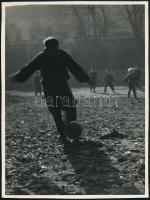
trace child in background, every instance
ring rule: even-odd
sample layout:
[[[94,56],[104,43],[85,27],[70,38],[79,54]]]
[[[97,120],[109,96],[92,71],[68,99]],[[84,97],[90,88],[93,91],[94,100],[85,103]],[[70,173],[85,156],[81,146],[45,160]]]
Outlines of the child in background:
[[[35,91],[35,95],[37,98],[38,94],[39,93],[41,97],[42,89],[41,80],[41,76],[39,71],[38,70],[35,74],[34,81]]]
[[[95,67],[91,67],[90,71],[89,72],[89,76],[91,81],[90,88],[91,93],[94,92],[96,92],[95,88],[96,90],[96,86],[97,74],[96,72],[94,68]]]
[[[113,77],[110,71],[110,69],[107,69],[106,72],[104,79],[105,83],[104,92],[106,95],[107,91],[107,87],[109,86],[113,92],[114,93],[115,92],[114,89],[113,81],[114,81]]]

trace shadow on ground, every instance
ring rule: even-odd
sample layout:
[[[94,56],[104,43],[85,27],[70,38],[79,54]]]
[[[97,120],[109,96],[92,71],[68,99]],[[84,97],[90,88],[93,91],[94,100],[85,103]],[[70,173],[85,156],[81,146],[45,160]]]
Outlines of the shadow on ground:
[[[65,153],[67,154],[70,161],[75,171],[77,180],[84,189],[84,193],[87,195],[98,195],[125,194],[127,195],[132,194],[138,194],[139,192],[134,186],[129,183],[124,183],[120,177],[119,174],[119,170],[118,170],[113,166],[113,162],[105,152],[105,150],[102,150],[103,144],[99,142],[95,142],[90,140],[88,141],[84,141],[73,146],[69,149],[70,148],[64,148]]]

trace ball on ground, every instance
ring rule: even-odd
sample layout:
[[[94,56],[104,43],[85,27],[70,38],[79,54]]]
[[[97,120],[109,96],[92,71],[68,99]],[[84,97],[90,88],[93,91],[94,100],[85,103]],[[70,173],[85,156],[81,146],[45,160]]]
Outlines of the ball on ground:
[[[69,123],[67,128],[68,136],[68,137],[72,139],[76,139],[80,137],[82,133],[82,127],[80,123],[76,121],[73,121]]]

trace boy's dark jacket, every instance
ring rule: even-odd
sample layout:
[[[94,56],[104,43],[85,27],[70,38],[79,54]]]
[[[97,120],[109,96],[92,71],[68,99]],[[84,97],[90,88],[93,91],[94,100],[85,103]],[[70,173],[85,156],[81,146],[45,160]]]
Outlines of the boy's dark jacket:
[[[76,77],[78,81],[83,82],[89,81],[89,77],[79,65],[78,63],[74,61],[70,55],[64,51],[60,49],[45,49],[32,60],[27,66],[23,67],[20,71],[16,73],[14,77],[17,82],[23,82],[27,80],[36,70],[41,70],[43,79],[42,78],[42,83],[43,85],[48,84],[52,82],[62,82],[67,80],[70,78],[69,75],[68,70]]]
[[[112,83],[113,81],[113,76],[109,73],[105,75],[104,80],[106,83]]]

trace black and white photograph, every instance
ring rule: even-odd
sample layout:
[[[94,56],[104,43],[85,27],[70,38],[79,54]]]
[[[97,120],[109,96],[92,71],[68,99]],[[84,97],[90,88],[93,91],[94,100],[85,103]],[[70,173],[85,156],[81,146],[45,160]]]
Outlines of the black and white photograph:
[[[2,198],[40,198],[62,198],[66,199],[71,198],[103,199],[108,198],[149,198],[148,168],[148,137],[149,98],[148,27],[148,1],[44,1],[25,2],[2,2],[1,39],[1,53],[2,57],[1,68],[2,101],[1,110],[1,129],[2,181]]]

